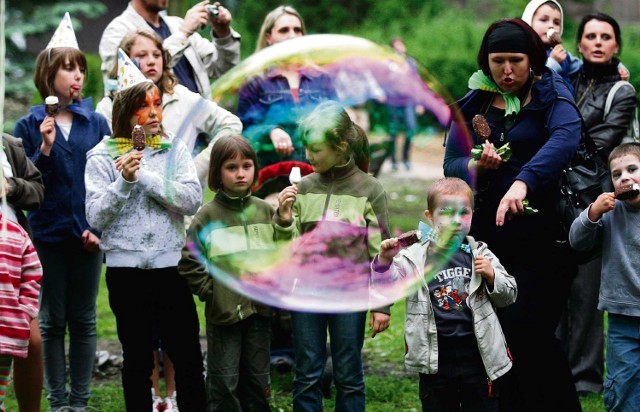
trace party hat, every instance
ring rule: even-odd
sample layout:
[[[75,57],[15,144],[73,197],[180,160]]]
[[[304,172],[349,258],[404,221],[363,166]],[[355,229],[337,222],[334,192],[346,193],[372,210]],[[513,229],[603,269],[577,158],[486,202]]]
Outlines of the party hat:
[[[70,48],[79,49],[75,34],[70,17],[69,13],[67,11],[63,18],[58,27],[54,33],[51,39],[46,48],[47,49],[62,47],[66,47]]]
[[[138,68],[121,48],[118,48],[118,60],[117,83],[118,81],[117,91],[119,92],[141,82],[152,82],[152,80],[148,79],[142,74]]]

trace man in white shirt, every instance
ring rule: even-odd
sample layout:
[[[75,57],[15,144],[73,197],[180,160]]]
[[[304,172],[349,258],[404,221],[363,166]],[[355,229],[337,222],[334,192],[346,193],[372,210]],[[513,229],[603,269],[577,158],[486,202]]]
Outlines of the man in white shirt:
[[[217,2],[212,4],[217,7],[217,15],[210,13],[207,7],[212,8],[208,0],[200,2],[187,11],[184,19],[176,16],[167,16],[165,12],[169,0],[131,0],[126,10],[119,16],[112,20],[103,32],[98,51],[102,60],[101,68],[105,82],[105,91],[108,91],[109,73],[116,64],[117,49],[122,39],[129,31],[141,28],[152,28],[163,40],[163,45],[172,56],[172,67],[181,84],[206,98],[210,98],[210,82],[216,79],[231,68],[238,64],[240,57],[240,35],[231,28],[232,14]],[[207,23],[211,24],[212,41],[207,40],[196,32]]]

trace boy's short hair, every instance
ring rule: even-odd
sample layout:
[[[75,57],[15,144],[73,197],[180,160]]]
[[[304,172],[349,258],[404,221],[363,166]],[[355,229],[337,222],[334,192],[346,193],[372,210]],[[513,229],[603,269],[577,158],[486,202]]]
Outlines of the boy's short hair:
[[[434,182],[429,188],[427,196],[427,206],[429,213],[434,214],[440,195],[468,195],[472,210],[474,206],[474,198],[473,191],[469,185],[462,179],[455,177],[444,177]]]
[[[608,158],[608,165],[610,169],[612,160],[617,159],[626,155],[634,155],[640,160],[640,143],[625,143],[617,146],[612,150]]]

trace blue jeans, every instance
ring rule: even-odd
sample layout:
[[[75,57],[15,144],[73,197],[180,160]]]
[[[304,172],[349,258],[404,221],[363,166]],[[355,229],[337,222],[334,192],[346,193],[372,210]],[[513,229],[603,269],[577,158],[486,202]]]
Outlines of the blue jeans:
[[[43,267],[43,275],[41,286],[39,319],[42,339],[45,385],[48,400],[52,408],[56,408],[69,405],[79,407],[87,405],[90,395],[90,388],[96,349],[96,304],[103,259],[103,252],[93,253],[87,252],[79,239],[53,244],[34,241],[35,247]],[[70,394],[66,387],[65,337],[67,326],[69,330],[69,360]]]
[[[329,331],[334,380],[337,392],[336,393],[335,411],[356,412],[365,411],[365,388],[361,352],[363,346],[366,312],[332,314],[291,312],[295,360],[295,376],[293,384],[293,411],[323,411],[321,383],[326,357],[327,327]]]
[[[619,315],[608,313],[608,329],[606,363],[607,372],[604,384],[604,400],[605,408],[610,412],[628,412],[640,410],[640,317]]]

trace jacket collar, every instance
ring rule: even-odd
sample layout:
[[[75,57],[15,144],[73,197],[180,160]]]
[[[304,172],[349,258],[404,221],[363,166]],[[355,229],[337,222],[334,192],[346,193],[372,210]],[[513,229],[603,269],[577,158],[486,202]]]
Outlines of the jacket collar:
[[[339,166],[335,166],[325,172],[321,173],[320,174],[321,181],[325,182],[330,181],[347,178],[351,176],[357,172],[358,168],[353,157],[351,157],[349,161],[344,165]]]
[[[588,61],[584,60],[583,63],[583,76],[588,79],[595,78],[595,79],[612,80],[619,80],[619,74],[618,69],[619,59],[614,58],[611,63],[607,64],[593,64]]]
[[[221,188],[216,194],[214,200],[225,207],[233,210],[240,211],[246,206],[248,202],[252,195],[251,190],[243,197],[229,197]]]
[[[74,114],[82,117],[86,120],[90,120],[93,109],[93,101],[91,96],[80,101],[75,101],[65,108],[70,111]],[[35,106],[30,107],[30,113],[34,115],[35,119],[40,122],[46,117],[46,114],[44,104],[42,104]]]

